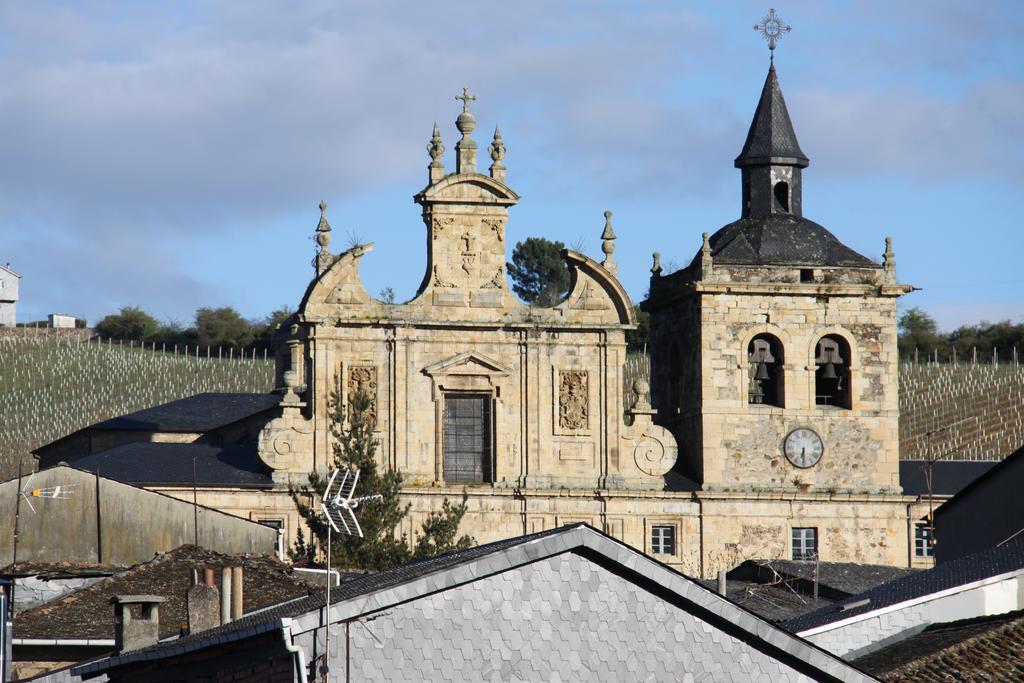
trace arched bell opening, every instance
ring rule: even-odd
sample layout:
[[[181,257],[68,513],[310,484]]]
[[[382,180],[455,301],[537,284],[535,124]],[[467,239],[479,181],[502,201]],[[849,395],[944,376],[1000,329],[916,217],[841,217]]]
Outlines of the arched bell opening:
[[[749,342],[747,351],[749,368],[748,403],[784,407],[784,352],[782,342],[771,334],[759,334]]]
[[[848,409],[852,408],[852,391],[850,373],[851,352],[848,342],[840,335],[830,334],[821,338],[816,345],[815,399],[816,405],[827,405]]]
[[[773,190],[774,196],[774,207],[776,211],[790,213],[790,191],[788,182],[781,181],[774,184]]]

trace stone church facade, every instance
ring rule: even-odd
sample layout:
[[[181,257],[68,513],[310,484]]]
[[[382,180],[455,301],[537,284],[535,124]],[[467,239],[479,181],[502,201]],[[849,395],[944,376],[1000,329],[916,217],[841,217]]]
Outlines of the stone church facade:
[[[281,526],[290,545],[301,522],[287,488],[332,465],[328,403],[335,390],[343,403],[359,392],[369,396],[381,465],[401,469],[411,510],[404,531],[413,537],[426,515],[466,492],[468,509],[460,530],[485,543],[583,521],[690,575],[710,577],[747,559],[799,559],[913,566],[931,563],[915,554],[915,529],[928,505],[902,493],[899,480],[896,300],[912,288],[896,281],[894,256],[888,239],[880,264],[866,258],[802,215],[802,172],[810,162],[800,149],[772,66],[736,167],[741,171],[741,218],[705,238],[689,267],[663,274],[655,254],[649,298],[641,305],[651,315],[651,386],[641,379],[625,392],[626,332],[636,325],[634,306],[616,276],[615,233],[606,212],[600,261],[568,249],[562,255],[572,275],[568,297],[551,308],[527,306],[512,295],[506,276],[507,226],[519,197],[506,183],[505,146],[497,127],[488,150],[491,161],[486,173],[477,170],[476,122],[463,92],[453,173],[446,171],[441,133],[435,124],[426,187],[416,195],[426,228],[427,262],[422,283],[410,302],[377,301],[362,286],[357,268],[372,244],[333,254],[325,204],[316,233],[315,274],[293,319],[281,330],[276,361],[280,401],[261,421],[253,460],[272,471],[263,488],[207,487],[198,492],[200,504]],[[191,500],[192,487],[169,483],[155,488]]]
[[[445,172],[441,136],[435,125],[426,188],[417,195],[427,232],[427,269],[417,295],[404,305],[377,301],[360,284],[357,266],[372,244],[332,255],[325,206],[317,232],[316,273],[278,355],[278,385],[288,387],[281,414],[261,435],[260,454],[282,484],[330,462],[327,413],[330,391],[370,393],[383,464],[402,470],[413,509],[406,531],[412,535],[425,515],[466,490],[469,507],[462,529],[484,542],[582,520],[688,573],[708,576],[748,558],[819,556],[822,560],[913,565],[913,529],[920,512],[899,488],[896,320],[896,298],[912,289],[896,282],[894,257],[888,240],[881,265],[858,254],[802,214],[802,171],[809,163],[800,149],[772,66],[740,158],[743,203],[740,220],[709,236],[687,269],[663,276],[656,260],[645,309],[651,313],[652,408],[642,381],[633,406],[623,400],[624,332],[636,324],[632,304],[615,275],[614,233],[607,213],[601,262],[569,250],[562,254],[573,275],[569,296],[554,308],[527,307],[510,292],[505,273],[507,220],[519,197],[505,184],[504,145],[497,128],[489,150],[492,162],[486,174],[478,172],[473,116],[463,98],[454,173]]]

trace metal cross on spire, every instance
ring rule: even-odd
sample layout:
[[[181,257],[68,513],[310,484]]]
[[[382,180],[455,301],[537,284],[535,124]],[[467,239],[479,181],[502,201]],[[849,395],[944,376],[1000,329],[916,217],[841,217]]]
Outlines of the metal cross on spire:
[[[781,18],[776,14],[774,8],[771,8],[768,14],[763,17],[761,21],[753,26],[753,29],[760,32],[763,38],[768,41],[771,54],[771,61],[773,62],[775,49],[778,41],[786,33],[791,31],[792,27],[782,22]]]
[[[467,87],[463,87],[463,94],[459,96],[455,96],[455,99],[463,101],[463,112],[468,113],[468,101],[474,101],[478,98],[474,95],[470,95]]]

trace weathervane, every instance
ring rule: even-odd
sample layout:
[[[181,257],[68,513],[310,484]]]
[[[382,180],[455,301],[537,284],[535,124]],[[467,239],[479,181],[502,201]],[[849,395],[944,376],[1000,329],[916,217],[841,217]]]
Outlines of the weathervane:
[[[771,61],[773,62],[775,49],[778,41],[784,34],[791,31],[792,27],[783,23],[781,19],[775,12],[774,8],[771,8],[768,14],[763,17],[760,23],[754,25],[753,29],[760,32],[763,38],[768,41],[771,54]]]

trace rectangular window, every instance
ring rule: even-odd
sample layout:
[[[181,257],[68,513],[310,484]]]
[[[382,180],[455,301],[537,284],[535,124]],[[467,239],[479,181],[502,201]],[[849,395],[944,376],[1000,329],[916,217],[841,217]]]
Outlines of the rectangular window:
[[[651,554],[654,555],[662,554],[667,555],[676,555],[676,530],[675,526],[669,525],[658,525],[652,527],[651,538]]]
[[[283,558],[283,521],[279,519],[262,519],[256,521],[260,524],[277,530],[277,536],[275,542],[275,552],[279,558]]]
[[[810,560],[817,559],[818,553],[818,549],[817,528],[813,527],[805,528],[792,528],[792,560]]]
[[[926,523],[920,523],[915,526],[915,556],[924,558],[933,556],[933,531]]]
[[[491,462],[491,399],[489,395],[449,394],[444,396],[443,454],[444,478],[446,482],[459,483],[486,483],[492,481]]]

